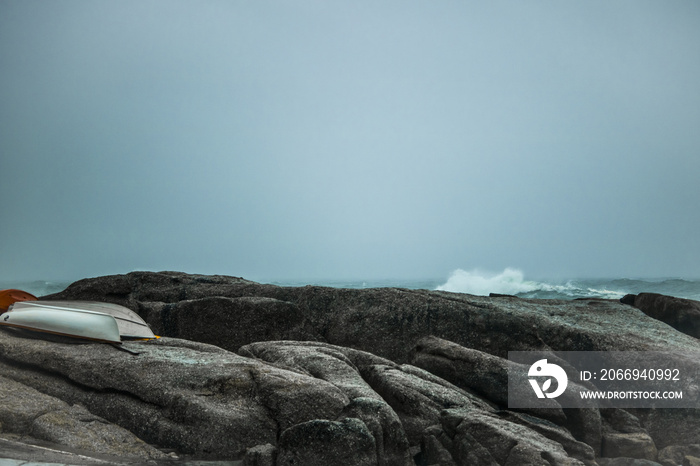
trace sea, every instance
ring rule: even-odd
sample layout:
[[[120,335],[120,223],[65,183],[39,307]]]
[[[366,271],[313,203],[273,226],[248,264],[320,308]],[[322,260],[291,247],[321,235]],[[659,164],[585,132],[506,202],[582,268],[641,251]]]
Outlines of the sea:
[[[681,298],[700,300],[700,279],[694,279],[670,277],[658,278],[623,278],[617,277],[605,278],[555,279],[529,279],[519,270],[509,268],[500,273],[491,273],[479,271],[469,271],[458,269],[451,273],[447,279],[443,278],[412,280],[385,279],[379,280],[340,280],[292,281],[279,280],[271,283],[286,286],[318,285],[345,288],[401,287],[399,288],[439,290],[483,296],[487,296],[491,293],[513,295],[523,298],[571,300],[581,298],[619,299],[628,294],[636,294],[644,292],[658,293]]]
[[[298,280],[274,279],[256,281],[282,286],[304,286],[308,285],[358,289],[393,287],[412,289],[440,290],[484,296],[494,293],[512,295],[524,298],[573,300],[579,298],[619,299],[628,294],[637,294],[643,292],[649,292],[696,300],[700,300],[700,279],[671,277],[649,278],[625,278],[621,277],[562,279],[529,279],[518,269],[508,268],[499,273],[457,269],[446,278],[404,279],[358,279],[338,280],[320,279]],[[15,288],[23,290],[38,296],[42,296],[62,291],[72,282],[66,281],[35,280],[19,282],[0,281],[0,289]]]

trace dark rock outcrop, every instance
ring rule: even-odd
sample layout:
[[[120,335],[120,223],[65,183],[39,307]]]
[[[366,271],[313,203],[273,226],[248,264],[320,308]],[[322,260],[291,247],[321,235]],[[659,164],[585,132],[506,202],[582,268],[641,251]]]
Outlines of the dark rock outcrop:
[[[690,445],[681,446],[677,445],[666,447],[659,452],[658,458],[658,462],[665,466],[675,466],[684,464],[686,458],[700,458],[700,444],[696,444]]]
[[[280,437],[277,465],[285,465],[294,466],[298,465],[321,466],[340,464],[351,466],[361,466],[378,464],[378,459],[376,453],[375,439],[362,421],[355,418],[347,418],[341,421],[315,420],[298,424],[285,430]]]
[[[0,375],[0,432],[21,435],[27,435],[40,440],[55,443],[72,450],[114,456],[126,459],[137,460],[163,459],[167,457],[164,453],[149,445],[127,430],[92,414],[80,404],[71,405],[59,399]]]
[[[672,297],[654,293],[640,293],[634,297],[632,305],[651,317],[666,323],[679,331],[696,338],[700,339],[700,302],[692,300]]]
[[[26,337],[18,332],[4,330],[0,336],[1,369],[6,376],[45,394],[72,404],[80,403],[93,413],[127,429],[149,443],[200,456],[242,458],[247,448],[266,443],[276,444],[279,436],[284,429],[308,420],[336,418],[348,403],[347,397],[330,383],[307,375],[278,368],[208,345],[164,338],[154,341],[124,343],[127,348],[140,352],[137,357],[104,344],[77,344],[50,342]],[[19,404],[41,410],[47,403],[39,401]],[[24,428],[27,433],[36,433],[36,426]],[[49,412],[58,410],[51,405]]]
[[[278,367],[283,367],[298,371],[331,383],[346,395],[350,401],[339,417],[360,419],[370,431],[375,440],[376,456],[380,465],[406,465],[411,464],[407,434],[399,414],[382,398],[363,377],[362,372],[366,373],[375,366],[383,367],[399,367],[390,361],[359,351],[321,343],[291,342],[261,342],[242,347],[238,352],[242,355],[257,358],[273,364]]]
[[[631,305],[633,306],[634,305],[634,301],[636,297],[636,295],[632,294],[627,294],[621,298],[620,301],[621,303]]]
[[[83,450],[149,462],[166,457],[161,449],[198,458],[237,460],[249,465],[314,464],[431,465],[547,465],[644,464],[674,460],[691,461],[700,442],[700,415],[694,410],[550,409],[509,411],[507,402],[508,350],[606,351],[611,350],[700,351],[700,342],[624,303],[596,299],[569,301],[519,299],[506,296],[482,297],[443,292],[391,288],[362,290],[264,285],[233,277],[138,272],[130,274],[82,280],[48,299],[76,299],[115,302],[137,311],[163,339],[123,344],[140,354],[132,355],[107,345],[41,337],[12,329],[0,329],[0,399],[0,434],[29,436]]]
[[[452,342],[428,336],[418,342],[414,355],[413,364],[426,369],[461,388],[473,391],[485,399],[501,407],[508,407],[508,372],[517,370],[516,365],[507,360],[472,349],[462,347]],[[593,460],[596,451],[600,451],[601,441],[601,418],[597,409],[565,409],[555,408],[522,410],[529,415],[518,414],[510,412],[502,412],[501,417],[515,423],[525,425],[549,438],[554,439],[559,443],[573,456],[585,460]],[[529,388],[527,383],[524,379],[521,387]],[[579,434],[579,441],[573,437],[572,433]]]
[[[106,301],[124,305],[139,312],[158,334],[179,338],[196,335],[197,340],[233,351],[250,342],[276,340],[311,340],[364,350],[398,363],[410,362],[413,346],[423,337],[434,336],[505,359],[508,351],[553,350],[580,351],[684,349],[689,342],[687,338],[648,319],[638,310],[618,302],[595,299],[570,301],[518,299],[506,297],[489,298],[449,292],[390,288],[366,289],[342,289],[312,286],[288,287],[260,284],[234,277],[189,275],[177,272],[134,272],[129,274],[94,278],[78,281],[60,293],[45,298],[52,299],[76,299]],[[285,315],[289,315],[289,323],[279,326]],[[240,330],[250,324],[245,333]]]
[[[612,433],[604,435],[602,449],[602,456],[607,457],[625,457],[652,460],[657,459],[658,453],[655,443],[647,433],[641,432],[635,433]]]

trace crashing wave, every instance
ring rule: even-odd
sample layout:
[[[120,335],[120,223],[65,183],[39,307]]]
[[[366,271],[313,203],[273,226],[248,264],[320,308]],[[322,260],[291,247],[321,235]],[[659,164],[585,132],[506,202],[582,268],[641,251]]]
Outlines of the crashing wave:
[[[511,268],[506,268],[502,273],[494,275],[485,273],[477,270],[471,271],[466,271],[462,269],[458,269],[452,272],[446,283],[437,287],[438,290],[465,293],[485,296],[491,293],[508,294],[515,294],[535,291],[541,288],[541,284],[533,281],[526,281],[522,271]]]
[[[483,296],[487,296],[492,293],[514,295],[530,298],[551,298],[570,299],[580,297],[596,297],[610,299],[620,299],[625,293],[619,290],[611,290],[604,286],[594,286],[570,280],[562,284],[526,280],[522,271],[512,268],[506,268],[503,272],[496,274],[490,274],[479,270],[467,271],[460,269],[453,271],[447,281],[435,289],[439,290]]]

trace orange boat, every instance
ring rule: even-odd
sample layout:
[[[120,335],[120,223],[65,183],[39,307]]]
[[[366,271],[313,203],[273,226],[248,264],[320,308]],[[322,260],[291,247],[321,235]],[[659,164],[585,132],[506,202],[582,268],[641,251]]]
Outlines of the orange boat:
[[[37,297],[27,292],[21,290],[15,289],[8,289],[4,290],[0,290],[0,313],[7,311],[10,306],[14,303],[20,301],[36,301]]]

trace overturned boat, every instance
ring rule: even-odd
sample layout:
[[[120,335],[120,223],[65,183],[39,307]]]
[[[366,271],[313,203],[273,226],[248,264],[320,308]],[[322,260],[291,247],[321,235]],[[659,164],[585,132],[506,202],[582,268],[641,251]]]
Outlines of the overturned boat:
[[[8,326],[90,340],[114,343],[121,343],[122,339],[150,339],[157,338],[146,323],[134,311],[119,305],[109,303],[82,301],[40,301],[18,301],[11,305],[8,311],[0,316],[0,325]]]

